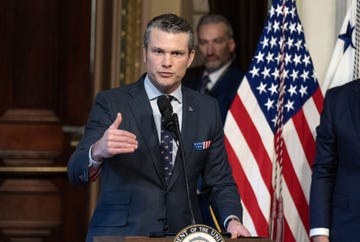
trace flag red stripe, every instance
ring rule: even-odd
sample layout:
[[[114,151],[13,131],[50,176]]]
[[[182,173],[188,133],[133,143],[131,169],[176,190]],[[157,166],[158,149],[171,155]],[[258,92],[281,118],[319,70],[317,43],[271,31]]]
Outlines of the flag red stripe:
[[[323,106],[323,95],[320,88],[317,88],[316,92],[314,93],[312,97],[319,113],[321,113]]]
[[[292,233],[286,218],[284,220],[284,240],[282,241],[287,242],[295,242],[297,241]]]
[[[303,109],[300,109],[297,114],[293,116],[293,122],[302,146],[304,152],[307,160],[309,164],[310,167],[312,163],[315,155],[315,141],[303,111]]]
[[[285,147],[284,149],[283,162],[283,175],[286,182],[288,186],[290,194],[294,202],[294,204],[300,216],[300,218],[303,224],[306,229],[309,227],[309,207],[304,193],[296,173],[292,164],[292,162],[296,162],[296,159],[295,161],[291,161],[289,156],[288,151]]]
[[[271,184],[272,176],[272,164],[268,154],[266,150],[263,145],[262,139],[259,134],[257,129],[238,95],[236,95],[233,102],[232,107],[230,111],[233,116],[247,143],[251,151],[254,156],[260,170],[261,175],[270,193],[272,190]]]
[[[243,204],[247,209],[251,217],[258,235],[268,237],[268,224],[265,218],[262,213],[251,185],[247,179],[243,169],[231,145],[225,136],[225,144],[232,169],[233,175],[239,191],[241,197],[246,197],[246,199],[242,199]]]

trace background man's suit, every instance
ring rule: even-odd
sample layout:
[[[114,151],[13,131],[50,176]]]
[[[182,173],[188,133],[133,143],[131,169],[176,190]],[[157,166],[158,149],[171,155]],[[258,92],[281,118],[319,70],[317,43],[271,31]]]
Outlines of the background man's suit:
[[[353,241],[360,241],[360,80],[356,80],[345,85],[328,90],[325,99],[319,127],[317,128],[316,147],[316,156],[313,168],[310,202],[311,228],[330,228],[330,241],[334,242]]]
[[[184,178],[184,173],[181,161],[177,155],[172,177],[167,188],[165,184],[163,166],[160,156],[159,141],[150,104],[144,88],[144,76],[135,83],[124,87],[101,92],[97,95],[83,138],[69,161],[68,168],[69,179],[74,183],[88,182],[89,147],[102,136],[104,132],[114,121],[118,112],[122,113],[123,120],[119,128],[130,131],[136,135],[139,143],[138,149],[133,153],[117,155],[104,161],[101,173],[101,192],[97,207],[89,227],[87,242],[95,235],[147,235],[151,232],[161,232],[163,228],[164,218],[168,218],[169,231],[174,233],[191,224],[190,213],[188,209]],[[183,98],[182,135],[189,174],[191,200],[197,224],[202,222],[196,195],[196,188],[198,176],[202,174],[205,187],[212,186],[210,198],[214,203],[212,204],[221,221],[225,220],[227,216],[232,215],[242,218],[242,211],[236,186],[232,178],[224,145],[222,124],[216,100],[205,95],[201,95],[183,86]],[[211,147],[196,149],[193,144],[211,140]]]
[[[224,124],[226,117],[226,115],[229,109],[236,94],[238,88],[241,82],[244,75],[240,68],[236,64],[234,60],[229,67],[223,73],[209,92],[208,95],[209,95],[217,99],[220,109],[222,120]],[[194,90],[200,90],[202,82],[202,76],[205,70],[205,66],[199,66],[188,69],[183,79],[182,84]]]

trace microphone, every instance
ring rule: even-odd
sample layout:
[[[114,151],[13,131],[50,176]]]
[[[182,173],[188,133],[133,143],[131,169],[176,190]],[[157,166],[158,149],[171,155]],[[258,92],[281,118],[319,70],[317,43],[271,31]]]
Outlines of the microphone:
[[[174,118],[173,109],[171,103],[171,101],[172,97],[168,97],[165,95],[161,95],[157,100],[157,104],[163,119],[164,119],[164,124],[166,129],[172,132],[175,140],[177,141],[179,140],[179,136],[177,135],[175,122],[176,122],[177,118],[175,121]]]
[[[187,162],[185,158],[183,142],[182,141],[179,125],[178,117],[176,113],[173,114],[173,109],[171,104],[171,100],[172,98],[173,97],[169,98],[165,95],[163,95],[158,98],[157,103],[161,114],[164,120],[165,128],[172,132],[174,134],[173,136],[176,141],[178,141],[179,145],[180,157],[182,161],[183,164],[185,181],[187,196],[188,204],[191,216],[192,222],[192,224],[195,224],[195,218],[191,203],[190,196],[189,179]]]

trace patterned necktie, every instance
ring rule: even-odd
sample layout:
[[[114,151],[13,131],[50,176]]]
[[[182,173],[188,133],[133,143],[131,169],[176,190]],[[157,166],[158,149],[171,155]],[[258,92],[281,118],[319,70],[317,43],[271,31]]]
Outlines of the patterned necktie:
[[[210,81],[209,75],[206,72],[202,77],[202,81],[200,91],[200,93],[204,94],[208,94],[209,92],[209,88],[208,90],[207,86]]]
[[[165,128],[164,120],[162,117],[161,122],[161,142],[160,147],[161,157],[163,162],[165,174],[165,178],[166,182],[168,182],[172,174],[173,164],[172,158],[173,150],[173,138],[171,132]],[[172,96],[168,96],[169,100],[171,101],[173,97]]]

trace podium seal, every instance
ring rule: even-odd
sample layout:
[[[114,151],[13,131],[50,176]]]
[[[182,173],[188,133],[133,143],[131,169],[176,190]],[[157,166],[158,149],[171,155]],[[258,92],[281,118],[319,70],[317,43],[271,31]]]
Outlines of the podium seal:
[[[224,242],[224,239],[218,231],[211,227],[206,225],[200,224],[196,224],[187,227],[182,230],[178,232],[174,239],[174,242]]]

